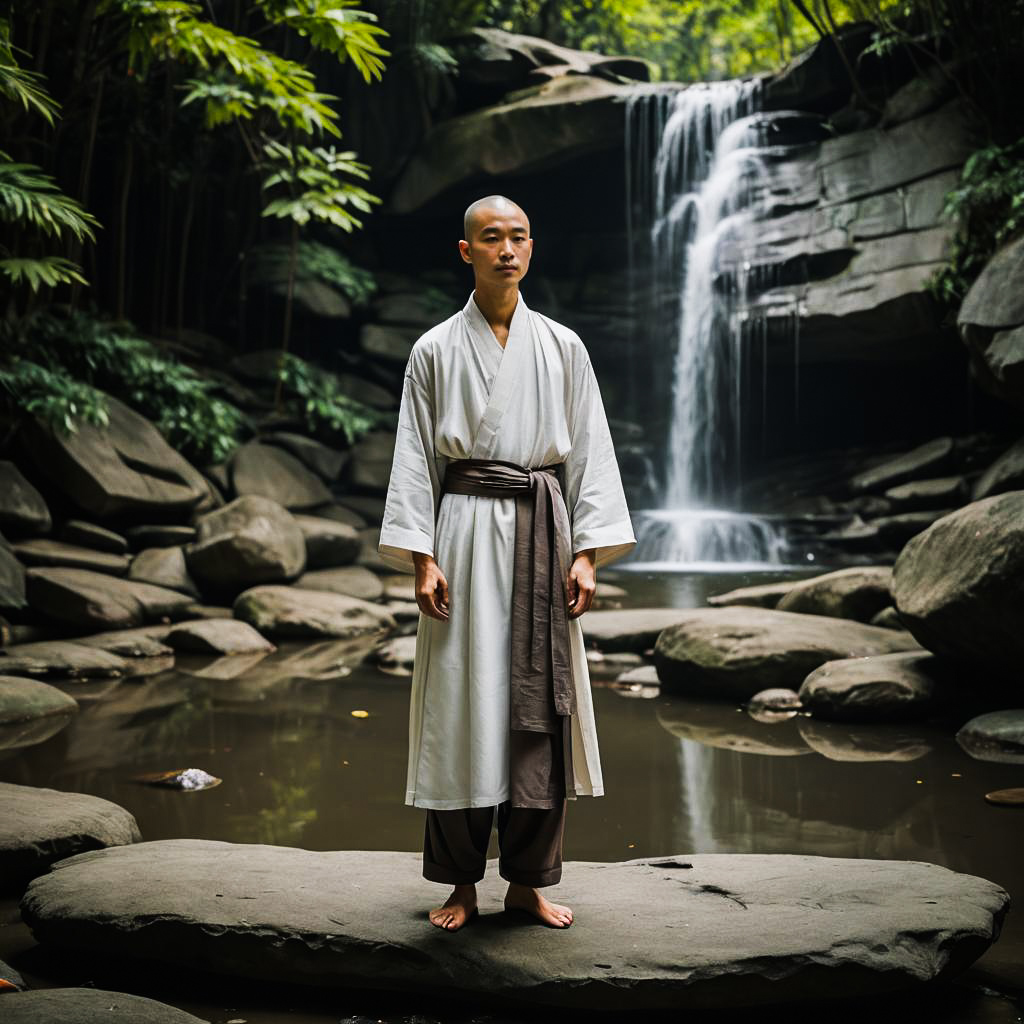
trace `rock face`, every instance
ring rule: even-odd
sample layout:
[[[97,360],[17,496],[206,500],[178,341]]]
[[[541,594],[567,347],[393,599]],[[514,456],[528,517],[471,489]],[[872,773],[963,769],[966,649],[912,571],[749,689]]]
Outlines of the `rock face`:
[[[53,862],[84,851],[138,842],[141,838],[134,816],[116,804],[89,795],[0,783],[0,889],[5,893],[17,892],[33,878],[44,873]]]
[[[884,721],[912,718],[922,718],[935,711],[941,695],[939,659],[927,652],[900,652],[886,655],[828,661],[810,673],[804,681],[799,692],[800,701],[815,717],[839,721]]]
[[[361,541],[357,530],[352,526],[329,519],[305,515],[296,515],[295,520],[304,536],[306,548],[306,564],[309,569],[327,569],[351,565],[357,558],[361,549]]]
[[[359,598],[368,601],[378,601],[384,594],[384,585],[377,574],[362,566],[348,566],[343,568],[325,569],[305,572],[296,582],[296,586],[301,589],[325,591]]]
[[[1020,629],[1024,616],[1024,492],[1012,491],[974,502],[939,520],[910,540],[897,559],[893,572],[893,596],[902,621],[921,644],[938,654],[960,662],[985,667],[1011,680],[1018,679],[1024,652],[1024,632]]]
[[[797,583],[782,597],[776,606],[778,610],[851,619],[862,622],[869,622],[880,611],[891,603],[890,589],[891,568],[867,566],[843,569]]]
[[[678,611],[678,622],[661,633],[654,648],[654,658],[662,684],[671,691],[745,700],[770,687],[797,688],[811,670],[832,659],[889,653],[916,647],[910,634],[838,619],[756,608],[730,607]]]
[[[30,456],[56,487],[82,509],[99,518],[118,515],[139,517],[147,512],[158,511],[162,514],[187,511],[212,500],[210,489],[201,474],[168,445],[154,425],[113,397],[107,396],[110,425],[102,428],[83,423],[74,434],[64,435],[52,432],[33,420],[23,431],[23,442]]]
[[[951,437],[942,437],[929,442],[861,473],[851,479],[849,488],[856,493],[876,492],[890,488],[926,474],[942,470],[950,466],[955,447]]]
[[[1024,709],[1013,709],[984,714],[972,719],[959,730],[956,736],[957,742],[971,756],[980,760],[1024,764]]]
[[[1022,438],[995,460],[975,482],[972,494],[973,499],[977,500],[1007,491],[1024,489],[1024,438]]]
[[[79,630],[101,631],[131,628],[183,609],[192,601],[191,597],[165,588],[79,569],[30,569],[25,576],[29,606],[43,616]]]
[[[0,460],[0,529],[8,530],[15,534],[20,533],[29,533],[33,534],[48,533],[52,525],[50,513],[44,500],[37,490],[25,478],[15,464],[9,461]]]
[[[971,354],[972,366],[981,384],[993,394],[1024,410],[1024,300],[1020,299],[1024,282],[1024,239],[1018,238],[1007,244],[991,258],[965,296],[958,314],[958,328]]]
[[[140,551],[132,561],[129,572],[130,579],[175,590],[199,598],[199,590],[189,574],[182,546],[150,548]]]
[[[252,495],[237,499],[224,507],[199,518],[196,543],[186,548],[187,565],[193,577],[215,590],[237,590],[249,585],[282,581],[297,577],[305,567],[305,541],[301,530],[289,512],[278,503],[260,496]]]
[[[61,988],[36,990],[12,994],[4,997],[3,1007],[5,1024],[58,1024],[72,1021],[76,1024],[143,1024],[204,1024],[201,1019],[181,1010],[145,997],[93,988]]]
[[[523,913],[498,913],[503,886],[492,865],[480,891],[480,918],[453,943],[436,941],[412,907],[427,907],[437,895],[420,875],[418,853],[328,852],[191,840],[171,840],[79,855],[33,883],[20,904],[23,917],[39,942],[69,949],[102,950],[107,956],[130,955],[187,971],[197,966],[260,981],[429,991],[524,1000],[550,1006],[632,1011],[741,1006],[889,992],[960,973],[996,939],[1010,898],[992,882],[925,863],[777,855],[694,855],[611,863],[568,863],[560,890],[579,920],[601,919],[603,928],[530,929],[530,957],[523,958]],[[381,900],[379,878],[389,878],[387,899]]]
[[[429,134],[402,173],[391,196],[391,206],[396,213],[408,213],[455,184],[471,178],[537,170],[544,164],[581,156],[620,144],[623,132],[623,104],[633,88],[588,76],[562,76],[506,102],[444,121]]]
[[[33,538],[13,545],[13,549],[23,563],[30,566],[48,566],[80,568],[118,576],[124,576],[129,570],[129,560],[127,556],[92,549],[45,538]]]
[[[259,586],[243,592],[234,602],[234,615],[266,636],[276,639],[322,637],[348,638],[396,628],[395,619],[381,606],[339,594],[281,586]]]
[[[306,509],[331,501],[331,495],[320,477],[309,469],[294,455],[280,447],[251,442],[239,447],[232,457],[230,465],[231,478],[236,496],[257,495],[268,498],[289,509]]]

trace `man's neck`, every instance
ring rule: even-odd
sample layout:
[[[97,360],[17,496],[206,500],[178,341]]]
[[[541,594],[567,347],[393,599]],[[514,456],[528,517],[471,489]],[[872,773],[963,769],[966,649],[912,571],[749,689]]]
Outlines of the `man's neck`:
[[[492,329],[497,335],[499,331],[507,335],[519,298],[519,290],[517,285],[510,288],[496,289],[488,289],[477,286],[474,291],[474,299],[478,307]]]

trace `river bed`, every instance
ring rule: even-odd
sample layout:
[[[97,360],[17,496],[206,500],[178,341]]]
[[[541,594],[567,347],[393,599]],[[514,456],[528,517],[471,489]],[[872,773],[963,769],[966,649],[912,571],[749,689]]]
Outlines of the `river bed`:
[[[145,840],[185,837],[332,849],[421,850],[424,812],[404,805],[409,677],[386,674],[361,662],[365,646],[331,642],[288,646],[258,665],[182,658],[174,668],[133,680],[65,684],[83,705],[77,720],[53,738],[0,762],[0,781],[90,793],[116,802],[134,813]],[[957,720],[905,726],[846,726],[796,718],[770,726],[756,722],[734,706],[616,690],[598,666],[592,679],[607,795],[569,803],[564,860],[612,861],[680,853],[798,853],[842,857],[924,860],[992,879],[1015,896],[1024,890],[1024,812],[992,807],[983,801],[986,791],[1022,784],[1022,766],[974,761],[953,740]],[[272,990],[202,979],[170,979],[162,972],[76,964],[36,948],[10,900],[0,904],[0,958],[13,959],[36,986],[88,981],[152,996],[216,1022],[315,1024],[340,1021],[526,1020],[467,1007],[444,1012],[430,1001]],[[1024,923],[1011,911],[1002,938],[949,995],[936,999],[928,1020],[1020,1021],[1020,1009],[1007,994],[1024,992]],[[707,594],[797,573],[620,573],[603,575],[630,590],[629,605],[701,606]],[[141,772],[200,767],[224,781],[204,792],[186,793],[140,785],[131,778]]]

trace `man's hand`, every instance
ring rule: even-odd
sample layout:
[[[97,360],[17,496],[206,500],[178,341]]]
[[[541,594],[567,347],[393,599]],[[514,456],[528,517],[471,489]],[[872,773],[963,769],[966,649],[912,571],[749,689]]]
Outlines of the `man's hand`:
[[[576,618],[590,609],[596,592],[596,578],[595,561],[596,549],[588,549],[577,553],[568,575],[569,618]]]
[[[447,580],[432,556],[423,553],[413,552],[413,558],[416,572],[415,579],[415,587],[416,603],[423,614],[441,621],[447,621],[449,617],[449,597]]]

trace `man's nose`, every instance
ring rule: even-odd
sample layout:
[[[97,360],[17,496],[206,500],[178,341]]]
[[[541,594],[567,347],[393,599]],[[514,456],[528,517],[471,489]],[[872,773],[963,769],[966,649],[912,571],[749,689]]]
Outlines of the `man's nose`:
[[[500,251],[500,256],[503,258],[511,258],[514,254],[513,248],[509,239],[505,239],[502,243]]]

